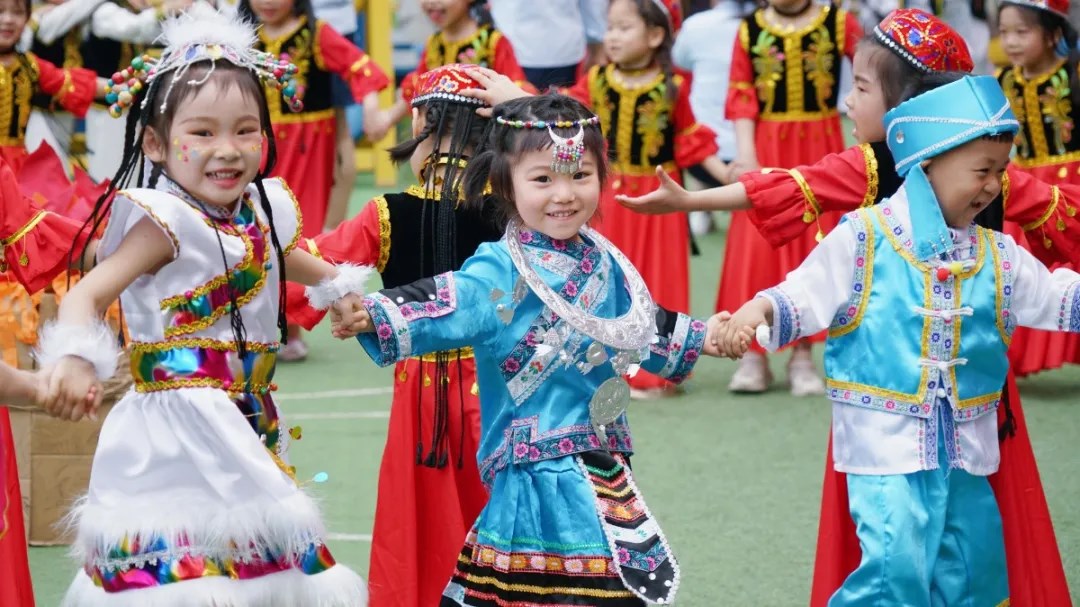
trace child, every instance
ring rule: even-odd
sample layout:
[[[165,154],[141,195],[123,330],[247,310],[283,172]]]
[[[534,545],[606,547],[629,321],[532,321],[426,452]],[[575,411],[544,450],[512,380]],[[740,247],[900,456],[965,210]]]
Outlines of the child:
[[[119,295],[125,308],[135,388],[111,411],[100,432],[88,494],[70,514],[76,533],[74,552],[82,566],[63,601],[65,605],[186,605],[258,604],[354,606],[366,604],[363,580],[331,557],[316,504],[299,487],[285,461],[278,411],[272,400],[274,361],[285,326],[281,306],[285,269],[295,281],[321,285],[313,292],[327,305],[361,288],[366,272],[332,266],[294,248],[300,238],[300,219],[293,195],[279,179],[264,179],[276,157],[264,86],[284,87],[295,67],[251,48],[255,35],[249,26],[202,6],[163,25],[166,47],[159,61],[139,57],[114,79],[118,109],[131,108],[122,176],[99,200],[88,223],[94,232],[107,212],[110,218],[98,251],[98,264],[66,295],[57,322],[41,332],[39,362],[56,366],[49,398],[70,397],[115,371],[115,336],[99,321],[100,311]],[[118,189],[137,179],[138,189]]]
[[[406,76],[402,84],[403,99],[398,101],[389,112],[393,122],[397,123],[409,112],[408,98],[413,97],[412,89],[420,82],[419,78],[425,73],[438,67],[451,64],[471,64],[489,68],[508,77],[520,86],[529,87],[523,70],[517,61],[510,41],[495,27],[483,0],[424,0],[421,7],[438,30],[429,37],[421,53],[418,68]]]
[[[1070,269],[1051,273],[1009,237],[974,225],[974,219],[999,193],[1012,141],[1020,126],[993,77],[965,77],[912,99],[885,114],[886,138],[904,182],[897,194],[878,206],[853,212],[783,283],[760,294],[733,314],[722,334],[722,350],[737,355],[745,351],[755,327],[766,323],[772,330],[771,350],[811,332],[829,328],[825,367],[833,413],[834,462],[838,471],[846,472],[851,509],[863,553],[861,563],[829,601],[830,607],[864,604],[868,597],[889,605],[960,604],[1007,605],[1009,596],[1001,518],[987,477],[999,464],[996,411],[1008,366],[1006,351],[1013,328],[1021,323],[1064,331],[1080,331],[1080,280]]]
[[[314,19],[309,0],[240,0],[239,16],[260,22],[258,48],[275,56],[284,56],[298,67],[294,82],[297,103],[291,108],[282,100],[273,101],[270,108],[276,142],[279,147],[279,163],[274,173],[295,189],[303,221],[303,237],[311,238],[323,232],[335,166],[336,130],[331,91],[331,73],[336,73],[347,82],[355,99],[363,103],[365,135],[373,142],[382,139],[389,127],[385,114],[378,107],[378,92],[390,85],[387,77],[367,55],[325,23]],[[282,361],[300,361],[307,357],[307,347],[300,335],[299,327],[291,327],[288,342],[279,354]]]
[[[630,390],[623,377],[635,363],[675,382],[685,378],[697,360],[706,336],[706,324],[655,305],[641,276],[615,247],[586,225],[599,204],[606,171],[599,120],[576,101],[556,94],[510,101],[495,108],[495,123],[487,149],[471,161],[466,173],[465,201],[480,201],[487,182],[507,224],[502,240],[483,244],[461,269],[368,296],[358,322],[338,321],[334,333],[343,337],[363,328],[360,342],[381,366],[427,352],[471,346],[475,352],[480,391],[482,434],[477,460],[491,497],[467,538],[441,606],[510,603],[556,605],[615,605],[672,604],[681,573],[666,539],[642,499],[626,461],[633,445],[624,413]]]
[[[896,191],[901,182],[884,139],[883,115],[903,99],[904,89],[918,82],[922,74],[944,71],[968,71],[974,66],[963,40],[941,20],[916,9],[895,10],[858,46],[854,63],[856,88],[845,102],[856,125],[854,134],[862,143],[839,154],[828,155],[816,164],[786,171],[745,173],[736,184],[689,194],[668,181],[657,191],[637,199],[622,199],[623,203],[648,212],[747,209],[762,235],[777,247],[806,231],[823,211],[848,211],[879,202]],[[1003,428],[1002,467],[991,479],[1004,519],[1012,595],[1017,604],[1048,605],[1068,601],[1069,592],[1013,374],[1009,374],[1005,388],[1005,407],[999,409],[999,421]],[[1045,262],[1080,260],[1080,225],[1066,211],[1080,200],[1080,189],[1045,185],[1010,165],[1003,180],[1002,195],[980,219],[986,227],[1001,229],[1001,215],[1021,224],[1045,244],[1033,250]],[[828,465],[826,469],[811,606],[822,606],[859,562],[859,546],[850,517],[845,477]],[[1055,224],[1065,230],[1047,228]]]
[[[1075,126],[1080,119],[1080,69],[1076,47],[1077,33],[1067,20],[1068,0],[1058,0],[1051,2],[1006,1],[998,6],[998,25],[1002,46],[1013,65],[998,73],[998,79],[1021,122],[1021,130],[1017,139],[1015,165],[1048,184],[1080,184],[1080,137],[1074,134]],[[1020,329],[1014,337],[1010,355],[1013,370],[1020,376],[1059,367],[1063,364],[1080,362],[1080,336]],[[1007,231],[1025,246],[1029,245],[1018,225],[1010,224]]]
[[[809,0],[770,0],[766,5],[744,19],[733,50],[725,117],[733,122],[737,138],[736,171],[754,170],[760,167],[789,167],[816,161],[826,154],[845,149],[837,106],[840,92],[840,74],[843,58],[851,58],[862,32],[855,17],[834,4],[822,5]],[[790,270],[797,266],[817,243],[808,233],[777,249],[760,237],[744,213],[735,213],[729,228],[715,309],[729,311],[761,289],[780,280]],[[786,369],[791,394],[803,396],[823,393],[823,385],[811,357],[811,342],[821,337],[808,335],[794,347]],[[761,393],[769,389],[773,377],[764,353],[756,350],[742,359],[728,386],[735,393]]]
[[[380,473],[368,580],[372,605],[436,605],[455,564],[462,541],[488,499],[475,461],[480,437],[480,413],[474,353],[468,347],[399,361],[394,370],[394,398]],[[484,242],[499,240],[502,234],[494,219],[494,204],[463,205],[461,178],[469,160],[483,150],[483,133],[489,121],[475,116],[474,110],[484,103],[455,95],[458,91],[479,86],[460,65],[448,65],[425,72],[412,96],[414,137],[390,150],[396,162],[408,161],[419,182],[402,192],[375,197],[357,216],[332,231],[300,244],[326,260],[374,266],[382,276],[384,288],[402,287],[417,280],[457,269]],[[289,319],[310,330],[321,317],[291,284],[288,301]]]
[[[610,4],[604,44],[611,64],[593,67],[567,93],[597,111],[613,162],[609,185],[594,224],[639,270],[657,302],[670,310],[686,312],[689,308],[689,229],[686,216],[644,217],[628,212],[614,203],[614,195],[646,192],[657,185],[653,167],[661,165],[666,173],[680,180],[682,168],[700,164],[720,181],[727,181],[727,167],[716,155],[715,132],[697,122],[690,106],[690,76],[673,70],[670,52],[678,25],[679,7],[673,0],[615,0]],[[643,370],[629,380],[636,396],[663,396],[673,393],[675,385]]]

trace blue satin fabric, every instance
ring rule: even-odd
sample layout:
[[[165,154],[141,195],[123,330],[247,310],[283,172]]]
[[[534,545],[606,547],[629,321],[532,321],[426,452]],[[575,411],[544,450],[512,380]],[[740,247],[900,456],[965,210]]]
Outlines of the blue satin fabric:
[[[960,469],[949,469],[945,443],[945,432],[939,432],[939,460],[944,468],[903,475],[847,475],[850,511],[855,522],[862,553],[861,563],[829,601],[828,607],[998,607],[1008,600],[1008,586],[1001,518],[993,492],[986,477],[972,475]],[[950,409],[943,403],[935,409],[950,416]]]
[[[869,290],[861,321],[852,329],[848,322],[846,334],[831,335],[826,347],[826,374],[830,381],[841,382],[868,393],[887,391],[897,402],[896,412],[910,411],[899,404],[924,405],[935,399],[932,390],[944,383],[957,392],[960,401],[984,401],[999,393],[1007,371],[1007,343],[999,325],[1001,308],[1008,308],[1008,297],[1003,297],[999,307],[998,292],[1011,293],[1011,284],[1002,276],[996,255],[997,241],[986,230],[979,233],[983,254],[981,265],[973,276],[939,281],[934,268],[920,269],[897,252],[886,233],[895,234],[898,245],[906,236],[898,224],[891,227],[880,224],[883,214],[870,211],[865,214],[873,229],[872,273],[867,271],[868,281],[855,288]],[[937,368],[920,366],[919,358],[945,360],[967,357],[967,364],[954,366],[948,373],[956,380],[946,382]],[[956,316],[948,323],[915,313],[915,307],[940,310],[973,309],[973,316]],[[914,415],[927,418],[933,408],[921,407]],[[866,229],[864,221],[856,219],[852,222],[860,232]]]

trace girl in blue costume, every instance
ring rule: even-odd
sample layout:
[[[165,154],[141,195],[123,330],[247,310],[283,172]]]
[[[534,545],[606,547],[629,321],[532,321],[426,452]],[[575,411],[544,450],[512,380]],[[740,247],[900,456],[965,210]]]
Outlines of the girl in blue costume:
[[[422,353],[473,346],[480,390],[482,435],[478,458],[482,478],[490,489],[490,499],[468,536],[441,604],[448,607],[517,604],[623,606],[672,603],[679,585],[680,570],[662,531],[646,506],[626,462],[633,446],[625,414],[630,389],[623,377],[639,367],[676,382],[685,378],[704,349],[707,323],[657,307],[638,272],[614,246],[586,225],[597,207],[606,174],[603,137],[596,117],[578,102],[565,96],[550,95],[513,100],[494,108],[495,121],[487,148],[467,166],[465,201],[480,201],[487,182],[504,215],[507,230],[499,242],[482,244],[460,270],[366,296],[363,310],[338,321],[334,332],[341,337],[366,329],[359,342],[381,366]]]

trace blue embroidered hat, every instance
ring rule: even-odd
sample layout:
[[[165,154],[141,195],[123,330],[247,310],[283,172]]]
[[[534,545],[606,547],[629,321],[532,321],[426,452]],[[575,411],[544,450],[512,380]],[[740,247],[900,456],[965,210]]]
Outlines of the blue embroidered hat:
[[[912,98],[886,113],[884,118],[887,144],[895,159],[897,174],[906,176],[905,188],[908,194],[917,257],[923,261],[952,250],[952,240],[940,210],[939,204],[920,163],[976,139],[986,136],[1016,134],[1019,129],[1019,124],[1002,89],[993,76],[967,76],[956,81]]]

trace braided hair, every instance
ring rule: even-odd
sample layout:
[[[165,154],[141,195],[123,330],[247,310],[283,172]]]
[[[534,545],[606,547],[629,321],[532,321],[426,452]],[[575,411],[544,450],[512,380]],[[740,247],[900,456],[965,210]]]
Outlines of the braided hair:
[[[178,107],[208,82],[214,81],[220,86],[238,86],[244,95],[258,101],[261,130],[267,141],[266,159],[253,181],[259,194],[260,204],[269,224],[271,241],[276,254],[279,277],[279,303],[277,324],[283,344],[287,339],[285,312],[285,273],[284,252],[273,219],[273,213],[263,182],[276,163],[276,151],[264,89],[257,76],[249,70],[219,59],[214,65],[208,61],[192,64],[184,78],[172,84],[169,76],[158,77],[135,94],[127,117],[121,165],[105,191],[96,201],[91,213],[81,228],[80,233],[88,231],[92,235],[100,234],[117,191],[127,187],[156,187],[162,175],[168,176],[160,163],[152,163],[148,175],[143,147],[147,129],[152,129],[161,141],[168,142],[170,129]],[[229,308],[230,322],[238,353],[242,357],[246,355],[246,334],[235,293],[229,289]],[[73,244],[69,252],[69,267],[74,267],[78,258],[80,270],[90,238],[79,252]],[[231,269],[227,259],[219,231],[214,229],[226,273]],[[207,209],[200,204],[205,215]]]

